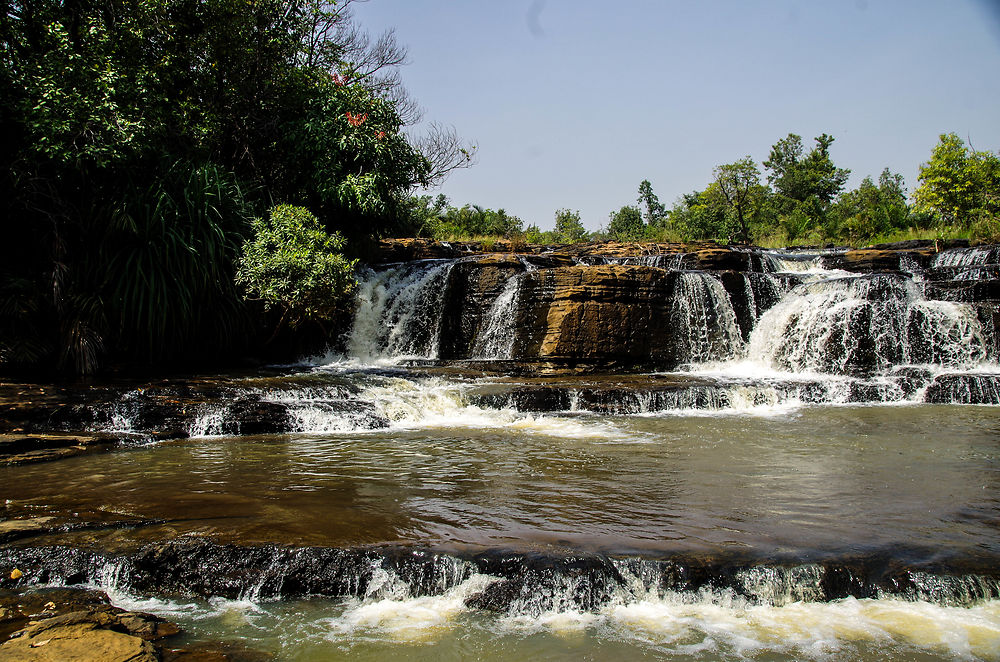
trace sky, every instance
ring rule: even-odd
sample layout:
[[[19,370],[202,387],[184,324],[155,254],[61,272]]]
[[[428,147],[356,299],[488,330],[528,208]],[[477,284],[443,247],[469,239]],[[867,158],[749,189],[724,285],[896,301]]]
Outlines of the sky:
[[[808,150],[822,132],[836,137],[830,153],[836,165],[853,171],[847,186],[856,187],[867,174],[876,179],[885,166],[902,175],[912,193],[921,163],[928,159],[940,133],[955,132],[978,150],[1000,151],[1000,0],[615,0],[371,0],[352,4],[358,24],[375,35],[391,28],[410,54],[400,75],[424,111],[425,120],[452,126],[477,148],[475,166],[455,172],[430,194],[444,193],[455,206],[471,203],[506,211],[544,230],[553,228],[556,209],[578,210],[588,230],[606,226],[611,212],[636,201],[639,183],[646,178],[668,208],[682,194],[704,188],[712,179],[712,168],[751,155],[760,165],[776,141],[790,133],[801,134]]]

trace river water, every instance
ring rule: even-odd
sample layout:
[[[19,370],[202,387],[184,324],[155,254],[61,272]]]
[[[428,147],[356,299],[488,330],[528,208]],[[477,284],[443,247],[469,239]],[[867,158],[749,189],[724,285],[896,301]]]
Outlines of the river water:
[[[711,333],[691,353],[694,363],[669,374],[563,378],[493,377],[433,370],[434,292],[448,264],[373,273],[348,357],[328,357],[254,376],[225,378],[229,388],[287,406],[295,432],[266,435],[220,435],[221,405],[201,407],[187,439],[137,443],[114,452],[0,470],[0,494],[9,510],[60,517],[130,518],[144,525],[72,528],[14,546],[7,558],[59,556],[53,549],[87,550],[86,570],[51,570],[40,584],[88,583],[106,589],[118,605],[162,614],[186,627],[188,639],[238,639],[285,660],[469,660],[737,660],[1000,660],[1000,419],[996,405],[966,404],[970,393],[990,393],[1000,378],[990,337],[966,304],[924,300],[912,280],[849,277],[824,270],[806,255],[784,265],[811,274],[764,313],[745,343],[733,321],[723,348]],[[142,551],[165,541],[202,550],[200,560],[160,569],[172,578],[151,588]],[[843,321],[871,308],[872,369],[854,372],[850,352],[835,351],[855,329]],[[335,550],[356,550],[347,580],[350,590],[321,590],[301,577],[321,576]],[[233,548],[265,559],[219,590],[205,590]],[[486,324],[485,344],[501,359],[511,355],[501,319]],[[725,291],[686,277],[682,286],[719,298]],[[519,298],[510,286],[495,306],[498,317]],[[713,298],[686,307],[690,310],[718,308],[726,303]],[[344,400],[366,404],[363,415],[342,406]],[[112,424],[128,429],[127,406]]]

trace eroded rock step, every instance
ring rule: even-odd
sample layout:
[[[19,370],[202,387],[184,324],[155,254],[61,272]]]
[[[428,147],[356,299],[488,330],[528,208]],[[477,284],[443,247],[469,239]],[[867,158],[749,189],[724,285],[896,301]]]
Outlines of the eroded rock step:
[[[388,582],[404,585],[409,597],[442,594],[478,574],[495,580],[465,601],[469,607],[510,614],[534,615],[557,608],[594,611],[614,600],[627,603],[647,597],[708,591],[728,592],[754,603],[778,606],[797,601],[822,602],[848,597],[871,598],[891,597],[960,606],[1000,597],[1000,565],[997,558],[971,558],[922,562],[907,559],[937,558],[933,550],[878,549],[848,557],[829,557],[812,560],[754,559],[739,556],[650,558],[589,553],[490,549],[449,553],[401,546],[342,548],[222,545],[203,540],[183,540],[149,545],[125,554],[57,546],[7,548],[0,551],[0,569],[5,573],[1,588],[10,589],[41,585],[101,585],[134,594],[195,596],[261,600],[319,597],[366,597]],[[8,578],[12,568],[18,568],[18,580]]]

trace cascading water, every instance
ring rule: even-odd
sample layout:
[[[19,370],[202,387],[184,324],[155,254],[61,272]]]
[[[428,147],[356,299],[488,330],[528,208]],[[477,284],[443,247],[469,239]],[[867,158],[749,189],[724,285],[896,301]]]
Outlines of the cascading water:
[[[520,299],[521,277],[519,274],[509,278],[498,296],[494,301],[484,318],[484,324],[474,343],[473,358],[486,360],[499,359],[512,359],[516,332],[516,316]]]
[[[436,358],[439,350],[441,314],[448,278],[454,262],[431,261],[423,263],[407,264],[377,272],[368,272],[360,279],[354,323],[348,338],[348,352],[351,357],[365,363],[371,363],[377,360],[408,357]]]
[[[932,263],[932,269],[947,273],[952,280],[961,281],[977,281],[989,278],[995,279],[1000,277],[1000,246],[987,246],[962,249],[954,249],[937,254]]]
[[[681,363],[695,364],[710,361],[723,361],[742,355],[743,341],[736,315],[728,294],[717,278],[706,272],[679,272],[672,298],[669,316],[673,326],[678,357]]]
[[[975,367],[990,358],[990,340],[971,307],[959,303],[925,300],[918,285],[900,275],[875,274],[817,281],[797,286],[776,305],[763,315],[752,335],[747,350],[748,357],[759,360],[773,368],[784,371],[849,375],[884,374],[897,365],[931,364],[947,369],[967,369]]]
[[[38,464],[0,466],[0,516],[42,528],[0,529],[0,589],[19,568],[18,589],[80,584],[105,589],[114,603],[179,620],[197,638],[242,639],[283,659],[542,658],[738,660],[1000,659],[1000,590],[995,406],[1000,403],[1000,376],[996,367],[994,249],[962,249],[941,254],[913,253],[889,272],[860,274],[823,267],[860,268],[840,254],[776,251],[729,262],[712,250],[713,271],[680,271],[704,255],[579,258],[577,263],[641,265],[638,269],[603,269],[596,279],[563,256],[462,260],[397,265],[363,274],[348,360],[267,368],[258,374],[106,386],[52,405],[41,418],[80,431],[79,420],[106,434],[145,435],[143,445]],[[597,339],[634,302],[648,311],[649,328],[677,339],[670,372],[559,373],[488,374],[531,350],[525,312],[551,335],[589,314],[600,321],[582,341]]]

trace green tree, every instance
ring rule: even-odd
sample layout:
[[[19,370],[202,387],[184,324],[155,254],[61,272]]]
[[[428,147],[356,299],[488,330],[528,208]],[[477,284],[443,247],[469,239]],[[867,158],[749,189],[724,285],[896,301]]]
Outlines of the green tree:
[[[790,218],[781,220],[786,229],[801,227],[801,219],[807,219],[810,227],[822,225],[833,201],[842,190],[850,174],[849,170],[835,167],[828,151],[835,138],[824,133],[815,138],[816,146],[805,154],[801,136],[791,133],[773,145],[769,157],[762,165],[769,171],[768,180],[776,195],[774,202],[776,212]]]
[[[645,224],[652,228],[660,226],[667,216],[666,210],[664,206],[653,191],[651,183],[647,180],[643,180],[639,185],[637,202],[639,207],[642,211],[642,217]]]
[[[712,239],[726,241],[732,236],[733,227],[727,209],[726,201],[717,183],[713,182],[703,191],[697,191],[683,195],[670,213],[672,224],[680,231],[683,238],[687,240],[701,240]]]
[[[374,41],[352,23],[348,4],[321,0],[174,0],[65,2],[5,2],[0,27],[0,193],[15,224],[8,224],[6,241],[19,250],[0,264],[0,281],[18,283],[15,306],[0,305],[0,354],[91,368],[99,346],[144,362],[223,349],[188,330],[226,328],[202,312],[241,309],[239,297],[201,283],[232,282],[233,264],[251,218],[279,199],[314,210],[328,230],[359,238],[391,232],[408,220],[409,193],[472,160],[453,132],[437,130],[426,140],[410,140],[402,129],[414,116],[393,69],[404,57],[389,35]],[[161,306],[160,320],[150,313],[165,296],[178,304]],[[19,335],[41,330],[38,342],[25,343]],[[149,334],[169,316],[168,329]],[[253,337],[249,327],[229,337]],[[246,313],[228,316],[252,324]],[[186,208],[203,208],[187,217]]]
[[[750,245],[751,239],[750,223],[758,214],[764,199],[764,189],[759,182],[760,173],[752,159],[748,156],[736,162],[716,167],[714,171],[715,182],[730,212],[735,217],[738,241]]]
[[[830,227],[826,229],[829,237],[840,237],[846,232],[852,240],[868,240],[907,227],[910,216],[906,198],[906,191],[902,176],[892,172],[887,168],[881,173],[877,186],[871,177],[866,177],[856,189],[843,193],[836,202],[830,215]]]
[[[928,162],[921,165],[918,177],[920,184],[914,193],[917,210],[935,213],[944,223],[966,225],[979,218],[995,219],[1000,215],[1000,157],[990,152],[973,151],[954,133],[942,134]]]
[[[308,209],[281,204],[271,210],[267,219],[253,219],[252,236],[244,243],[235,278],[236,283],[245,288],[246,299],[261,301],[266,309],[279,308],[282,312],[275,333],[286,323],[294,328],[307,321],[322,323],[334,319],[348,296],[356,286],[354,271],[356,260],[347,260],[341,253],[346,240],[338,234],[328,234]]]
[[[610,221],[607,230],[608,235],[613,239],[617,241],[635,241],[643,238],[645,227],[643,221],[642,214],[638,208],[633,206],[625,206],[610,215]]]
[[[558,209],[555,214],[555,226],[554,235],[557,242],[570,244],[575,243],[579,243],[586,240],[588,233],[581,223],[579,211],[572,211],[568,209]]]

